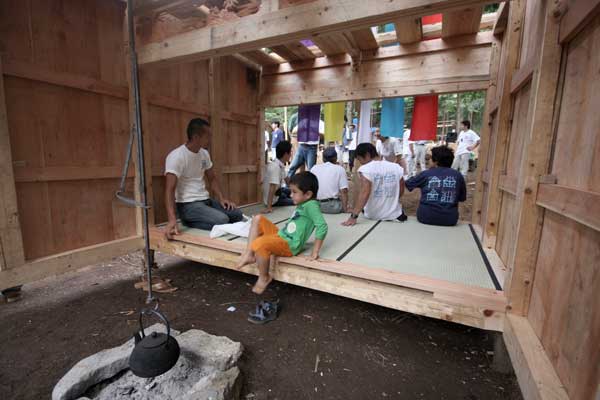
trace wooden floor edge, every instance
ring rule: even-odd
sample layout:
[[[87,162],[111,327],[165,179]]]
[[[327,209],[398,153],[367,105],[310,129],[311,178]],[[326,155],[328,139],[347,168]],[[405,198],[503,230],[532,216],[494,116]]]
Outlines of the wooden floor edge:
[[[132,236],[86,247],[30,261],[21,266],[6,270],[0,271],[0,290],[23,284],[33,282],[50,276],[59,275],[68,272],[121,255],[143,248],[143,240],[141,236]]]
[[[526,317],[517,316],[512,314],[506,314],[503,336],[524,399],[545,400],[569,400],[569,397],[542,345]]]
[[[443,298],[435,296],[432,292],[385,283],[337,273],[304,267],[282,261],[273,273],[275,280],[378,305],[415,314],[448,321],[482,329],[494,331],[502,331],[503,327],[505,312],[490,310],[485,307],[471,304],[462,304],[453,298]],[[237,252],[203,246],[198,244],[179,241],[167,241],[162,236],[157,236],[156,233],[151,235],[151,247],[155,250],[212,266],[233,269],[239,257]],[[254,264],[243,268],[241,272],[257,275],[257,270]]]
[[[286,258],[286,263],[327,272],[340,274],[362,279],[401,286],[412,289],[427,291],[433,293],[435,297],[448,301],[456,302],[458,304],[472,306],[481,306],[490,311],[499,312],[505,312],[507,302],[503,292],[474,286],[467,286],[451,282],[414,275],[330,260],[311,261],[301,257]],[[230,252],[241,253],[244,247],[239,243],[214,239],[184,233],[177,236],[176,241]],[[156,226],[150,229],[150,236],[156,240],[164,240],[163,231]]]

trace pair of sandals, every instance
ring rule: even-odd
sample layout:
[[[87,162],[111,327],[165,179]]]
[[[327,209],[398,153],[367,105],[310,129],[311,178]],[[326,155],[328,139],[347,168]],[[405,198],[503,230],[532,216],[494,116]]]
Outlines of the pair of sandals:
[[[259,325],[263,324],[276,320],[281,307],[278,300],[275,301],[261,301],[256,307],[255,311],[249,313],[248,320],[251,323]]]

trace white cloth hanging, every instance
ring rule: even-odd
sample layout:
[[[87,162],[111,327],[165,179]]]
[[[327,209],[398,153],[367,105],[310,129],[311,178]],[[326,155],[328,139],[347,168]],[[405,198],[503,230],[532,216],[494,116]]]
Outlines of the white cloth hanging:
[[[373,100],[362,100],[360,107],[360,116],[358,129],[358,144],[365,143],[372,143],[372,136],[370,120],[371,118],[371,111]]]

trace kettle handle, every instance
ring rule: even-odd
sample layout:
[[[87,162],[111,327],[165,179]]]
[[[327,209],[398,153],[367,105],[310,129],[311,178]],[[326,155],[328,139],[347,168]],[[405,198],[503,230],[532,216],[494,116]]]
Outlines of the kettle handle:
[[[146,336],[144,330],[143,322],[143,318],[144,314],[149,315],[153,314],[159,318],[166,325],[167,329],[167,336],[170,336],[170,326],[169,322],[166,318],[161,312],[156,309],[145,309],[140,312],[139,321],[141,336],[143,338]]]

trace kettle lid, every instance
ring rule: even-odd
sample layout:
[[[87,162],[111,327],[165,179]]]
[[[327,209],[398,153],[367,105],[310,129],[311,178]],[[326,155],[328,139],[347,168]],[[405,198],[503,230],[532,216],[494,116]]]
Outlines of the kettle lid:
[[[146,349],[156,348],[165,345],[169,340],[169,336],[164,333],[153,332],[150,334],[145,336],[137,345],[143,348]]]

